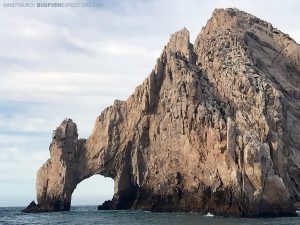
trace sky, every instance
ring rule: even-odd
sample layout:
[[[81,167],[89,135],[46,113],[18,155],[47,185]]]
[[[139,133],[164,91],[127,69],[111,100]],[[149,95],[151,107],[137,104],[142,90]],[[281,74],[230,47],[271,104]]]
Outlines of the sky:
[[[150,72],[171,34],[185,27],[190,31],[192,44],[197,35],[210,17],[215,8],[237,7],[271,23],[300,43],[300,0],[258,0],[164,0],[95,0],[103,4],[100,8],[16,8],[4,7],[3,3],[14,2],[34,2],[38,0],[0,1],[0,206],[24,206],[36,199],[35,180],[37,170],[49,157],[49,147],[52,132],[64,118],[72,118],[77,124],[80,138],[87,138],[91,132],[96,118],[104,108],[112,104],[115,99],[125,100]],[[112,197],[114,183],[112,179],[96,175],[79,183],[73,195],[72,205],[98,204]],[[79,0],[57,0],[56,2],[75,2]],[[37,2],[54,2],[53,0],[41,0]]]

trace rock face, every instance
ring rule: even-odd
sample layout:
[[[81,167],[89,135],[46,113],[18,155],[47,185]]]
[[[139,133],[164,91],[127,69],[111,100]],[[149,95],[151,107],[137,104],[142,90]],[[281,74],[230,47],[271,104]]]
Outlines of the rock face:
[[[173,34],[149,76],[126,101],[115,101],[113,105],[105,109],[97,119],[91,135],[87,140],[78,140],[76,124],[67,118],[54,132],[50,150],[50,158],[39,170],[37,176],[37,203],[26,211],[61,211],[70,209],[71,195],[79,182],[97,173],[115,179],[114,199],[105,203],[98,209],[139,209],[157,211],[192,211],[233,216],[282,216],[295,215],[294,203],[300,200],[300,46],[287,35],[274,28],[268,23],[237,9],[217,9],[197,38],[193,46],[189,40],[189,33],[185,28]]]

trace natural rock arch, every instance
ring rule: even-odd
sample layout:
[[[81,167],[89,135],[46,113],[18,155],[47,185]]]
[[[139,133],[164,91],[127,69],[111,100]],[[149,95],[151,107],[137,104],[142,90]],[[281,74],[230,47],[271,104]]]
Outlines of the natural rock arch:
[[[40,207],[40,211],[61,211],[70,210],[72,194],[78,184],[82,181],[96,174],[102,175],[114,179],[115,183],[114,190],[115,193],[126,193],[125,198],[119,195],[114,195],[114,199],[118,199],[118,202],[113,205],[114,208],[124,208],[123,204],[128,204],[128,194],[132,189],[130,182],[130,175],[126,167],[118,171],[115,164],[115,160],[111,160],[111,152],[102,152],[101,156],[98,151],[85,151],[86,146],[93,148],[95,143],[91,144],[83,139],[78,139],[77,128],[76,124],[70,119],[65,119],[57,129],[53,131],[52,141],[50,145],[50,158],[39,170],[37,174],[36,189],[37,187],[37,199],[39,203],[43,203]],[[125,159],[121,156],[120,160],[121,166]]]
[[[215,12],[197,38],[193,46],[189,41],[189,31],[183,29],[173,34],[147,79],[134,92],[126,101],[115,101],[113,105],[105,109],[96,120],[94,128],[88,139],[78,139],[76,124],[67,118],[54,132],[50,150],[50,158],[39,171],[37,177],[37,191],[38,205],[29,207],[24,211],[54,211],[69,210],[72,192],[78,183],[94,174],[100,174],[115,179],[115,193],[112,201],[106,203],[99,209],[140,209],[162,211],[194,211],[234,216],[266,216],[297,215],[292,203],[300,200],[300,135],[299,104],[300,76],[299,45],[266,22],[236,9],[220,9]]]

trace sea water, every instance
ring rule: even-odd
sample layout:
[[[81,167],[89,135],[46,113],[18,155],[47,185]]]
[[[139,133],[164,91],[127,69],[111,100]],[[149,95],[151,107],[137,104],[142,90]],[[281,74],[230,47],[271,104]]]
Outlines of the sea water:
[[[22,207],[4,207],[0,208],[0,225],[17,224],[23,225],[32,224],[37,224],[41,225],[46,224],[55,224],[62,225],[66,224],[83,225],[94,225],[98,224],[101,225],[300,225],[300,217],[261,218],[254,219],[240,218],[227,218],[214,216],[211,214],[204,216],[199,214],[189,213],[160,213],[140,211],[98,211],[96,206],[74,206],[70,212],[65,212],[43,213],[31,214],[21,213]]]

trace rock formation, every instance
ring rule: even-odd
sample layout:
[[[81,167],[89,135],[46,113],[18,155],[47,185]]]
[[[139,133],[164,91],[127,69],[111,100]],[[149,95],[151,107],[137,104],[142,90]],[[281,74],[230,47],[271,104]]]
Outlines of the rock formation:
[[[242,11],[231,9],[215,9],[212,17],[201,31],[193,46],[189,40],[189,32],[185,28],[173,34],[156,63],[155,67],[148,77],[126,101],[115,101],[113,105],[105,109],[97,119],[92,133],[88,139],[78,139],[76,124],[67,119],[54,131],[50,151],[50,158],[39,170],[37,176],[37,205],[31,204],[25,212],[70,210],[71,196],[78,183],[95,174],[113,178],[115,183],[114,196],[112,200],[104,203],[99,209],[139,209],[157,211],[192,211],[234,216],[284,216],[295,215],[294,203],[300,200],[300,46],[287,35],[278,30],[268,23]]]

